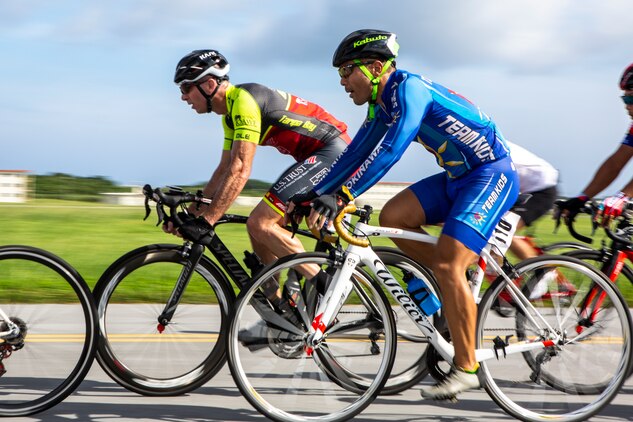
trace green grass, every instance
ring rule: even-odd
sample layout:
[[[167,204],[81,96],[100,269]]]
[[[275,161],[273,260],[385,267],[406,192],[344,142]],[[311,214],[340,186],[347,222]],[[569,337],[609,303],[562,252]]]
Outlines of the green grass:
[[[154,209],[148,220],[143,221],[145,212],[143,207],[123,207],[81,202],[46,200],[37,200],[26,204],[0,204],[0,245],[17,244],[35,246],[57,254],[77,269],[92,288],[104,270],[115,260],[126,252],[147,244],[158,243],[181,243],[180,239],[162,232],[161,228],[155,226],[157,219]],[[232,252],[241,260],[244,250],[251,250],[244,225],[226,225],[218,228],[218,233]],[[546,217],[540,220],[530,231],[540,244],[547,244],[572,239],[565,227],[561,227],[557,234],[553,233],[554,221]],[[620,283],[629,303],[633,303],[633,289],[630,284]],[[587,235],[591,232],[588,218],[579,222],[578,231]],[[238,214],[247,214],[251,208],[243,207],[233,207],[230,212]],[[594,247],[600,244],[603,234],[599,231],[594,238]],[[393,245],[387,238],[373,241],[379,245]],[[305,246],[311,248],[312,243]]]

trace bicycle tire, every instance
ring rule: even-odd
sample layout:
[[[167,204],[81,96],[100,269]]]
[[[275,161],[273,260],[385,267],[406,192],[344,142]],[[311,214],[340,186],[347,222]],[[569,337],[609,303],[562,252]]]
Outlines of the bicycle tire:
[[[129,390],[147,396],[172,396],[187,393],[206,383],[221,369],[227,359],[224,345],[227,322],[235,300],[235,295],[230,283],[224,274],[213,261],[203,255],[182,294],[182,298],[171,322],[161,332],[158,319],[182,269],[190,263],[183,255],[183,245],[156,244],[140,247],[122,256],[105,271],[96,284],[94,291],[98,314],[100,339],[97,351],[97,361],[107,374],[120,385]]]
[[[261,309],[261,303],[257,298],[261,286],[273,280],[281,286],[282,292],[291,272],[305,265],[318,265],[324,272],[337,265],[325,253],[307,252],[288,256],[265,268],[248,290],[242,291],[237,299],[234,316],[230,322],[227,348],[229,365],[235,382],[243,396],[262,414],[275,421],[338,421],[348,419],[359,413],[374,400],[387,380],[396,354],[396,329],[390,305],[380,285],[371,277],[366,277],[358,271],[353,274],[351,294],[341,299],[341,306],[331,325],[325,328],[325,339],[315,347],[311,354],[306,352],[312,345],[307,344],[307,327],[314,320],[318,324],[320,316],[313,318],[311,301],[302,302],[303,295],[296,303],[294,323],[272,311]],[[369,386],[353,393],[333,380],[330,372],[337,368],[344,368],[336,375],[342,377],[362,373],[363,377],[373,379]],[[356,309],[365,314],[362,297],[357,295],[358,288],[368,295],[380,319],[354,318]],[[366,335],[370,328],[379,328],[383,331],[373,340],[380,346],[380,353],[374,354]],[[306,297],[310,297],[310,284],[302,277],[300,282]],[[280,353],[283,346],[302,352],[298,354]],[[349,380],[344,384],[348,385],[354,381]]]
[[[92,364],[97,344],[97,322],[95,305],[89,288],[79,273],[63,259],[47,251],[29,246],[11,245],[0,247],[0,309],[20,328],[20,332],[2,336],[0,363],[4,372],[0,380],[0,416],[13,417],[30,415],[41,412],[54,406],[72,394],[85,377]],[[0,331],[7,332],[8,325],[4,317],[0,317]]]
[[[575,250],[564,253],[565,255],[577,258],[588,263],[600,271],[603,264],[603,252],[599,250]],[[621,289],[625,283],[625,280],[633,286],[633,269],[626,262],[622,267],[619,277],[615,280],[615,284],[618,289]],[[633,373],[633,365],[629,373],[629,378]],[[611,278],[608,274],[607,278]]]
[[[581,250],[594,250],[590,246],[585,243],[578,242],[572,241],[560,241],[562,242],[557,242],[541,247],[542,251],[546,253],[551,253],[553,252],[557,254],[561,253],[561,251],[572,250],[570,251]]]
[[[500,359],[482,361],[481,371],[485,389],[497,404],[515,418],[526,421],[543,421],[555,419],[568,422],[583,421],[596,414],[614,398],[626,379],[632,360],[631,318],[628,308],[621,295],[604,275],[583,261],[565,255],[550,255],[525,260],[517,265],[513,277],[528,298],[531,307],[515,305],[516,311],[511,318],[500,318],[492,310],[500,295],[507,293],[505,280],[498,278],[485,293],[479,306],[477,333],[477,348],[496,348]],[[583,296],[595,285],[604,290],[606,297],[592,324],[588,326],[579,309]],[[518,341],[539,341],[555,339],[554,333],[560,336],[560,341],[549,347],[503,357],[504,350],[501,343],[514,337]],[[568,296],[558,288],[561,276],[576,289]],[[541,318],[549,323],[552,331],[546,330]],[[544,280],[548,290],[543,290],[539,282]],[[556,289],[560,294],[550,294]]]
[[[566,256],[570,256],[589,263],[595,268],[600,271],[604,260],[603,252],[599,250],[574,250],[565,253]],[[633,286],[633,269],[626,262],[622,267],[619,278],[615,281],[615,285],[619,287],[622,285],[624,278]],[[607,275],[608,279],[609,275]]]

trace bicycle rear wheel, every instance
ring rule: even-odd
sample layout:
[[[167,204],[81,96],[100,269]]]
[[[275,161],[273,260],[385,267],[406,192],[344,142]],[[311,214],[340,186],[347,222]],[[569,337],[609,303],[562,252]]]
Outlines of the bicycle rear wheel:
[[[193,272],[190,280],[183,292],[175,313],[168,325],[161,326],[158,321],[173,290],[181,271],[190,264],[181,245],[148,245],[126,254],[110,266],[101,277],[95,288],[95,295],[99,317],[100,339],[97,355],[97,360],[106,373],[116,382],[130,391],[149,396],[163,396],[180,395],[198,388],[214,376],[224,364],[226,357],[224,342],[228,315],[230,315],[235,297],[229,281],[213,262],[203,256]]]
[[[0,246],[0,310],[4,315],[0,316],[0,370],[0,416],[24,416],[43,411],[55,405],[72,393],[85,377],[93,361],[97,339],[96,310],[89,288],[79,274],[68,264],[57,256],[40,249],[24,246]]]
[[[503,318],[491,311],[499,299],[510,297],[505,281],[500,278],[489,288],[479,305],[478,331],[477,336],[478,348],[496,348],[500,359],[482,362],[482,372],[485,378],[485,387],[489,394],[506,412],[519,419],[527,421],[544,421],[554,419],[562,421],[583,421],[596,414],[613,399],[624,382],[631,364],[632,343],[631,334],[631,318],[625,301],[606,277],[584,262],[567,256],[543,256],[524,261],[517,265],[514,280],[530,303],[521,306],[514,297],[510,300],[516,311],[511,317]],[[503,344],[507,338],[508,343],[553,341],[550,346],[523,353],[504,356]],[[596,287],[603,296],[594,313],[587,315],[585,306],[587,295]]]
[[[301,294],[296,296],[291,315],[277,313],[262,299],[261,286],[278,282],[282,291],[289,282],[295,283],[297,270],[309,265],[314,269],[317,265],[325,274],[337,265],[324,253],[302,253],[280,259],[276,264],[264,270],[249,289],[240,294],[229,329],[228,348],[229,363],[232,375],[242,394],[254,407],[268,418],[278,421],[305,421],[309,420],[334,421],[349,419],[360,412],[373,401],[386,381],[395,356],[396,331],[391,308],[381,288],[372,278],[356,272],[353,277],[353,287],[349,296],[341,299],[341,307],[330,326],[325,327],[325,339],[309,352],[308,335],[310,326],[319,326],[320,316],[313,316],[319,297],[305,277],[298,278]]]

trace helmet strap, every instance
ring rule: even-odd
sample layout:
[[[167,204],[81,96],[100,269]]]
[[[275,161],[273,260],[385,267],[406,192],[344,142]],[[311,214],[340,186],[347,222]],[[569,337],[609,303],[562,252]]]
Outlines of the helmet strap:
[[[375,112],[374,107],[376,103],[377,99],[378,91],[378,86],[381,79],[393,62],[393,58],[390,58],[384,63],[383,68],[380,74],[375,77],[365,66],[359,59],[355,59],[354,62],[360,69],[370,81],[372,85],[372,91],[371,98],[369,102],[368,115],[368,120],[372,121],[375,116]]]
[[[207,106],[207,113],[211,113],[212,109],[212,100],[216,93],[222,81],[223,80],[216,80],[216,86],[215,88],[210,95],[205,92],[200,86],[200,84],[195,85],[201,94],[206,100]]]

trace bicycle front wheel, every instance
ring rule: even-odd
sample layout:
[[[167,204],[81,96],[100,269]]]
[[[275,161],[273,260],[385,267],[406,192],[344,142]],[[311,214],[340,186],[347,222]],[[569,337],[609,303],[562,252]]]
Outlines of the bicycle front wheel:
[[[72,393],[85,377],[93,361],[97,339],[96,310],[89,288],[79,274],[68,264],[57,256],[37,248],[22,246],[0,246],[0,377],[0,416],[23,416],[43,411],[55,405]]]
[[[484,295],[480,304],[477,336],[478,348],[495,348],[500,358],[482,362],[482,372],[485,378],[485,387],[489,394],[506,412],[519,419],[527,421],[583,421],[596,414],[613,399],[626,379],[631,363],[632,346],[630,313],[624,300],[606,277],[584,262],[567,256],[542,256],[519,263],[513,276],[515,284],[520,287],[522,295],[512,295],[504,279],[498,278]],[[505,355],[504,344],[518,343],[544,342],[544,347],[522,353]],[[501,317],[493,311],[502,301],[516,308],[511,317]]]
[[[166,304],[175,289],[176,282],[183,269],[191,267],[185,250],[179,245],[149,245],[126,254],[110,266],[101,277],[94,290],[99,318],[100,340],[97,355],[97,360],[106,373],[117,383],[131,391],[148,396],[167,396],[183,394],[199,387],[212,378],[223,365],[226,357],[224,343],[227,319],[232,310],[234,295],[229,282],[220,270],[204,256],[192,272],[190,281],[180,293],[181,297],[173,316],[167,324],[159,324],[159,318],[165,310]]]
[[[242,394],[256,409],[269,418],[278,421],[336,421],[348,419],[359,413],[374,400],[388,378],[395,355],[396,343],[396,329],[390,305],[381,288],[372,278],[356,271],[350,281],[335,280],[331,282],[351,282],[351,293],[345,297],[336,299],[341,305],[333,319],[327,326],[315,312],[321,297],[314,289],[312,277],[308,280],[300,273],[307,268],[327,274],[338,267],[325,253],[302,253],[280,259],[276,264],[264,270],[251,287],[239,296],[229,330],[228,355],[232,375]],[[288,283],[294,284],[299,294],[292,297],[290,309],[282,313],[268,302],[263,295],[262,288],[277,284],[284,293]],[[310,344],[310,326],[324,330],[324,339],[317,344]]]

